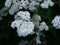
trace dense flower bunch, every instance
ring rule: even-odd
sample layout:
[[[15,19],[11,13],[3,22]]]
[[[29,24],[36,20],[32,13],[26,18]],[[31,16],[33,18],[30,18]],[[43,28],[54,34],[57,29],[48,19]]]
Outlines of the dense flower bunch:
[[[9,11],[10,14],[12,15],[19,10],[25,8],[23,9],[28,9],[32,11],[35,9],[37,8],[35,6],[39,4],[37,3],[39,2],[30,0],[30,3],[29,0],[20,0],[22,1],[16,0],[6,0],[5,5],[5,7],[10,8]],[[13,4],[12,5],[12,3],[13,3]]]
[[[30,20],[31,16],[30,18],[30,13],[27,11],[23,12],[25,11],[20,11],[20,13],[19,11],[15,17],[15,19],[19,18],[19,17],[24,20]]]
[[[17,0],[6,0],[5,5],[5,7],[10,8],[9,11],[9,12],[12,16],[15,12],[20,11],[18,10],[25,8],[23,9],[28,9],[32,11],[33,11],[38,8],[35,7],[39,5],[42,7],[43,8],[48,8],[49,6],[53,6],[55,4],[50,0],[44,0],[42,4],[41,2],[41,5],[40,4],[41,1],[42,3],[42,0],[19,0],[21,1]]]
[[[44,0],[42,4],[41,5],[42,8],[48,8],[50,5],[51,7],[55,4],[50,0]]]
[[[5,5],[5,6],[0,12],[1,14],[0,19],[3,19],[1,18],[4,13],[5,15],[3,16],[5,16],[9,13],[5,13],[6,10],[8,10],[10,15],[14,15],[14,21],[12,21],[11,26],[14,30],[15,26],[17,28],[17,32],[19,37],[23,36],[24,37],[32,34],[36,34],[37,35],[36,39],[36,43],[41,43],[40,39],[39,41],[40,37],[40,32],[44,30],[47,31],[49,30],[49,27],[45,21],[42,21],[42,20],[41,16],[37,13],[34,12],[35,11],[39,12],[38,11],[38,7],[44,9],[46,9],[53,6],[54,4],[55,3],[51,0],[6,0]],[[52,21],[53,27],[57,28],[55,29],[60,29],[60,16],[56,16]],[[28,11],[30,11],[34,13],[32,14]],[[36,27],[38,31],[35,31]],[[32,15],[32,17],[30,16]],[[3,12],[3,10],[4,10],[4,11]]]
[[[33,29],[34,31],[34,26],[33,22],[30,21],[30,13],[27,11],[22,11],[18,12],[15,16],[15,20],[12,22],[11,27],[14,28],[16,27],[17,29],[18,36],[24,36],[24,37],[32,33],[34,33]],[[18,20],[18,18],[19,18],[19,19]]]
[[[60,16],[57,16],[53,19],[55,20],[52,20],[53,27],[57,28],[55,29],[60,29]]]

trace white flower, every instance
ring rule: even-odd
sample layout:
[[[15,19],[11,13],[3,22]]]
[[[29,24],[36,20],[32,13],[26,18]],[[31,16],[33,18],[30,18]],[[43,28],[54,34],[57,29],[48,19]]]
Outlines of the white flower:
[[[9,12],[12,16],[16,11],[17,13],[17,9],[19,10],[24,8],[25,10],[28,9],[32,11],[34,11],[36,9],[36,5],[37,5],[41,4],[39,2],[43,0],[29,0],[31,1],[27,0],[6,0],[5,4],[6,5],[4,6],[9,8]],[[11,5],[12,5],[12,6],[11,7]],[[13,5],[14,5],[14,6],[13,7]],[[18,7],[19,8],[17,8],[17,7]]]
[[[28,22],[24,21],[21,26],[17,29],[18,36],[24,36],[24,37],[32,33],[33,33],[34,27],[34,26],[33,22],[28,21],[30,22]]]
[[[20,0],[17,1],[19,5],[19,9],[24,9],[22,8],[27,9],[28,8],[29,2],[28,0],[21,0],[19,1]]]
[[[9,8],[11,6],[12,2],[12,0],[6,0],[5,5],[5,7]]]
[[[21,20],[21,17],[19,15],[15,15],[14,18],[16,20]]]
[[[17,27],[15,28],[20,28],[18,27],[22,24],[23,20],[16,20],[12,22],[11,27],[13,28]]]
[[[27,11],[21,11],[16,14],[21,17],[21,18],[25,20],[29,20],[30,18],[30,13]]]
[[[60,29],[60,16],[56,16],[54,19],[53,21],[52,19],[52,23],[53,25],[56,29]]]
[[[48,6],[48,3],[42,3],[41,6],[43,8],[48,8],[49,4]]]
[[[49,30],[49,29],[45,22],[41,22],[43,23],[40,23],[39,30],[41,31],[45,29],[46,31]]]
[[[37,14],[34,14],[36,15],[32,15],[34,16],[32,17],[34,25],[37,27],[39,26],[39,22],[41,21],[41,17]]]
[[[50,2],[49,5],[52,6],[55,4],[52,2]]]
[[[21,0],[20,3],[21,4],[23,8],[27,9],[28,7],[29,1],[27,0]]]
[[[50,0],[44,0],[42,4],[41,5],[42,8],[48,8],[50,5],[51,7],[55,4]]]
[[[39,4],[38,2],[34,1],[33,1],[29,3],[29,8],[28,6],[29,10],[31,10],[32,11],[36,9],[36,7],[35,6]]]
[[[13,3],[17,2],[17,0],[12,0]]]
[[[54,4],[55,3],[51,1],[53,0],[48,0],[46,1],[48,2],[44,1],[49,4],[50,7],[51,5],[51,8]]]
[[[22,9],[23,9],[23,7],[20,1],[16,1],[18,2],[19,10]]]
[[[9,13],[12,15],[16,12],[18,11],[18,3],[16,1],[11,7],[9,10]]]

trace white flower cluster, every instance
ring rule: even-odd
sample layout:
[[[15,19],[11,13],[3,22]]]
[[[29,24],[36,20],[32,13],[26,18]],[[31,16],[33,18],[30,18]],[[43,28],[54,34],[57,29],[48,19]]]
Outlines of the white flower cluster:
[[[28,9],[32,11],[33,11],[38,8],[35,7],[38,5],[42,6],[40,7],[44,8],[48,8],[49,6],[53,6],[55,4],[50,0],[44,0],[44,1],[42,0],[6,0],[5,5],[5,7],[9,8],[9,13],[12,15],[19,10],[25,8],[23,9]],[[40,5],[41,4],[39,3],[42,2],[42,1],[44,2]]]
[[[12,15],[19,10],[25,8],[23,9],[28,9],[32,11],[36,9],[36,7],[34,6],[38,5],[41,0],[19,0],[21,1],[17,0],[6,0],[5,5],[5,7],[9,8],[9,13]]]
[[[41,18],[38,14],[34,14],[36,15],[33,15],[32,20],[33,18],[33,22],[36,27],[39,27],[39,24],[41,20]]]
[[[39,36],[40,36],[40,31],[42,31],[42,30],[46,30],[46,31],[49,29],[45,22],[40,23],[41,20],[41,17],[38,14],[33,15],[33,17],[32,17],[32,21],[30,20],[31,19],[30,14],[28,11],[19,11],[20,10],[24,8],[26,10],[28,9],[32,11],[33,11],[38,8],[36,6],[40,5],[40,2],[42,2],[43,1],[43,3],[41,5],[42,8],[48,8],[49,6],[53,6],[55,4],[51,0],[48,0],[46,1],[46,0],[44,0],[44,1],[43,0],[6,0],[5,5],[5,7],[9,9],[9,14],[10,14],[12,15],[16,13],[16,15],[14,17],[15,20],[12,22],[11,27],[14,28],[16,27],[17,28],[17,32],[19,37],[20,36],[20,37],[22,36],[24,37],[30,34],[34,34],[35,32],[33,31],[34,30],[34,26],[37,27],[39,32],[36,32],[37,35],[37,37],[36,37],[36,43],[41,43],[41,41],[39,39],[41,38]],[[16,12],[18,12],[17,14]],[[19,12],[18,11],[19,11]],[[33,21],[33,22],[32,21]]]
[[[42,8],[48,8],[50,5],[52,7],[54,4],[55,3],[50,0],[44,0],[42,4],[41,5]]]
[[[40,34],[40,32],[44,30],[46,31],[50,29],[49,28],[46,24],[47,23],[43,22],[39,24],[41,25],[38,26],[39,31],[38,29],[38,32],[36,32],[37,37],[36,38],[36,42],[37,44],[41,44],[40,37],[41,32]]]
[[[19,28],[21,24],[23,21],[24,20],[14,20],[11,25],[12,28],[16,28],[14,27]]]
[[[52,19],[52,23],[53,25],[56,29],[60,29],[60,16],[56,16],[54,19],[53,21]]]
[[[5,5],[5,7],[9,8],[11,6],[12,2],[12,0],[6,0]]]
[[[38,3],[36,0],[32,1],[30,2],[32,3],[29,3],[28,9],[32,11],[36,9],[36,5],[39,5],[39,1]]]
[[[20,18],[20,19],[29,20],[30,18],[30,13],[27,11],[20,11],[20,13],[19,11],[15,17],[15,19]]]
[[[48,31],[46,30],[50,30],[49,29],[45,22],[41,22],[40,24],[41,18],[38,14],[35,14],[32,19],[33,19],[33,22],[36,27],[39,28],[40,31],[44,30]]]
[[[40,23],[39,30],[41,31],[45,29],[46,31],[49,30],[49,29],[45,22],[41,22],[43,23]]]
[[[17,16],[19,16],[17,19],[16,17],[16,20],[12,22],[11,27],[14,28],[16,27],[17,29],[18,36],[24,36],[24,37],[32,33],[34,33],[33,29],[34,31],[34,26],[33,22],[32,22],[28,19],[30,19],[30,13],[28,11],[22,12],[24,11],[21,11],[17,13]],[[19,17],[23,18],[22,19],[18,19]],[[24,21],[24,19],[25,19],[25,20]]]
[[[13,15],[13,14],[19,10],[18,7],[18,3],[16,1],[11,7],[9,10],[9,14]]]
[[[40,38],[40,33],[41,35],[40,31],[46,30],[45,31],[49,30],[49,28],[46,24],[45,22],[40,23],[41,19],[40,15],[36,14],[34,15],[33,15],[32,19],[34,24],[37,29],[38,27],[38,31],[36,33],[37,37],[36,38],[36,43],[39,44],[41,43]]]
[[[29,22],[24,21],[21,25],[20,28],[17,29],[18,35],[19,36],[24,36],[24,37],[32,33],[33,33],[34,26],[33,22],[27,21]]]

